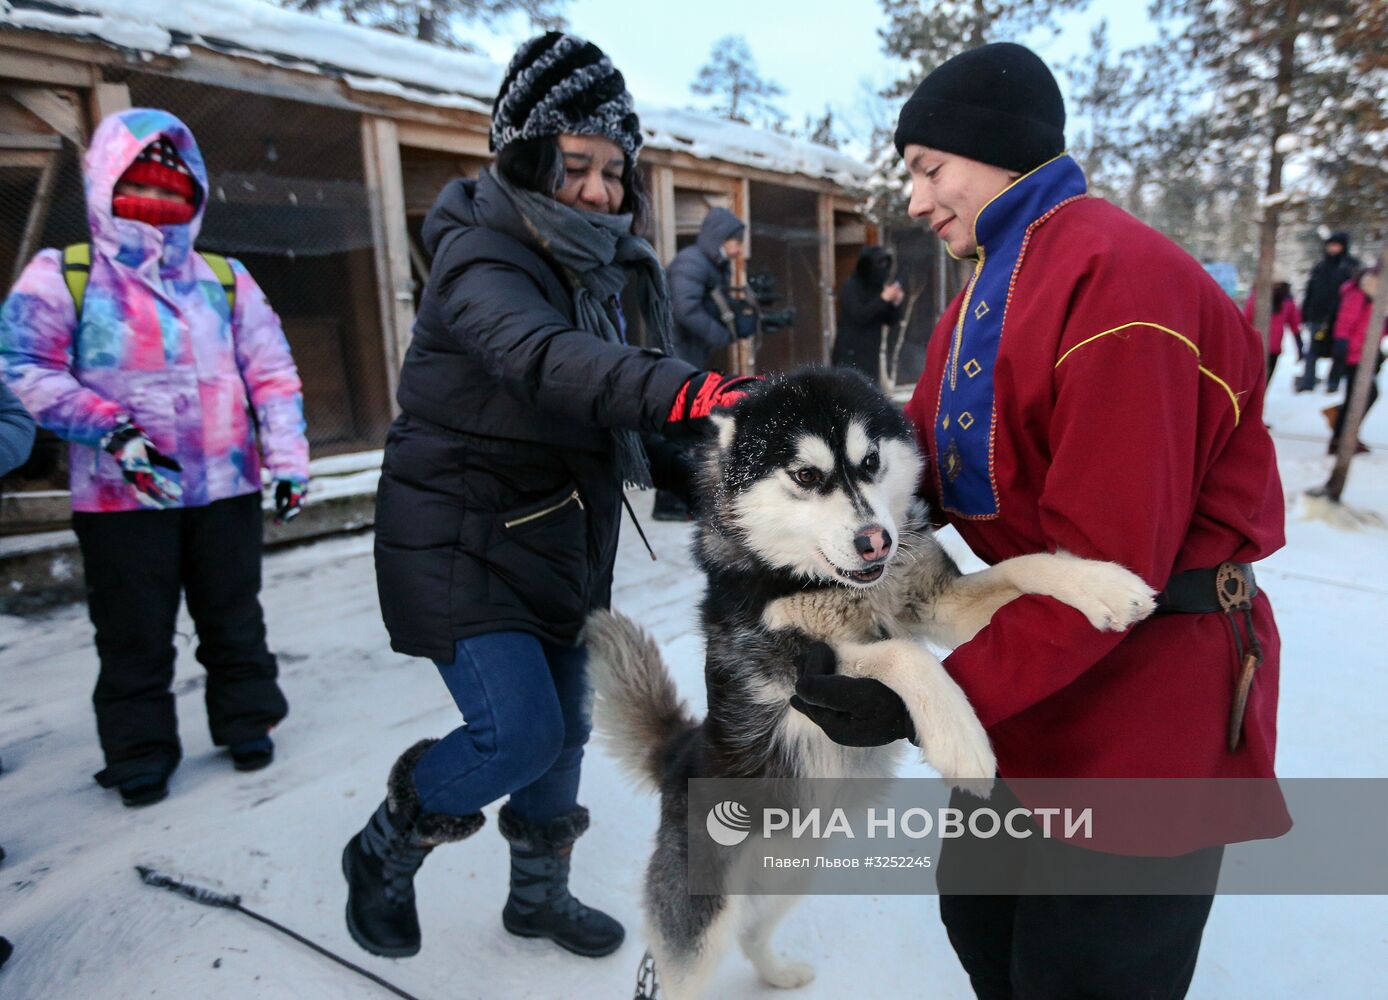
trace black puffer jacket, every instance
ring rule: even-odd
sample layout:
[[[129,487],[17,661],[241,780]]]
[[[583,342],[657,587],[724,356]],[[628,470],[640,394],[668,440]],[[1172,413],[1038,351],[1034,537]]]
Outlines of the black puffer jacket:
[[[376,573],[383,616],[395,651],[451,661],[455,640],[498,630],[521,630],[560,643],[574,643],[589,610],[608,604],[619,526],[621,489],[611,455],[611,427],[658,431],[681,385],[696,371],[657,352],[608,343],[575,327],[571,293],[556,267],[534,245],[477,224],[489,184],[456,180],[443,189],[426,222],[424,236],[434,264],[400,377],[398,398],[402,411],[388,435],[376,509]]]
[[[740,219],[727,209],[715,207],[705,216],[695,243],[680,251],[668,267],[673,309],[676,322],[674,341],[676,352],[680,358],[702,369],[709,369],[712,352],[729,344],[733,338],[731,332],[721,320],[719,310],[712,297],[713,290],[721,288],[726,295],[731,279],[731,264],[720,252],[725,241],[742,233],[745,227]]]
[[[1302,305],[1302,321],[1313,331],[1333,329],[1335,317],[1338,310],[1340,289],[1344,282],[1350,279],[1360,266],[1358,260],[1349,254],[1349,237],[1347,233],[1335,233],[1326,242],[1337,241],[1346,248],[1343,253],[1333,255],[1326,253],[1313,267],[1308,279]]]
[[[831,358],[833,365],[857,368],[875,382],[878,378],[881,327],[897,322],[901,308],[881,299],[881,293],[890,274],[893,261],[890,251],[880,246],[870,246],[863,249],[856,267],[839,292],[839,321]]]

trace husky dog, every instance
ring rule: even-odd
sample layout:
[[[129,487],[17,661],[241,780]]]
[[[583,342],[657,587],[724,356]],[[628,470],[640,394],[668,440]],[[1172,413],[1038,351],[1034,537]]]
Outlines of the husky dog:
[[[688,890],[688,779],[726,777],[772,779],[891,777],[899,748],[839,746],[789,703],[803,658],[816,641],[830,644],[842,673],[876,677],[902,696],[914,723],[923,759],[955,784],[981,792],[991,784],[996,767],[987,736],[962,691],[916,636],[950,647],[969,640],[1006,601],[1025,593],[1050,595],[1079,609],[1096,628],[1121,630],[1151,613],[1153,593],[1140,578],[1119,566],[1058,554],[1026,555],[965,576],[935,539],[916,490],[923,464],[906,421],[882,394],[857,373],[811,369],[763,382],[717,422],[718,436],[705,453],[695,555],[708,580],[700,616],[706,644],[707,718],[698,723],[681,701],[653,640],[619,613],[598,612],[586,626],[596,728],[627,770],[662,794],[661,818],[644,897],[650,945],[664,1000],[699,998],[729,936],[734,933],[763,981],[777,987],[801,987],[814,977],[808,964],[781,959],[769,946],[774,927],[796,896],[764,895],[691,895]]]

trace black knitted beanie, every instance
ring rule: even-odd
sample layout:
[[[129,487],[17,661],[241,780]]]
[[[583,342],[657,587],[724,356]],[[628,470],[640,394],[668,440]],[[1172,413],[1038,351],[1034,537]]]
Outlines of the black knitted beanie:
[[[1065,109],[1062,96],[1052,72],[1034,52],[1016,43],[993,43],[963,52],[940,65],[923,80],[901,110],[894,139],[897,150],[904,155],[905,145],[915,143],[1024,174],[1064,152]]]

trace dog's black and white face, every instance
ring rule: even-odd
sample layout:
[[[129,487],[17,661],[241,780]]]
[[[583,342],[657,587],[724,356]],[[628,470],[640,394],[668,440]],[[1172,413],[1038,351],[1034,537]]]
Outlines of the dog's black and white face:
[[[769,565],[808,578],[867,588],[882,580],[898,550],[921,470],[921,461],[908,425],[886,397],[858,373],[812,369],[772,378],[758,386],[728,414],[714,417],[719,429],[711,516],[723,530],[733,532],[757,558]]]

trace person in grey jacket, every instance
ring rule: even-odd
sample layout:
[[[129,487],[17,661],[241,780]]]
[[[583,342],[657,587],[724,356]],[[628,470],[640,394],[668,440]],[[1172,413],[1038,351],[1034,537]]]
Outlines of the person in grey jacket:
[[[714,207],[703,220],[695,243],[681,250],[667,268],[676,322],[675,349],[680,358],[699,368],[708,368],[714,351],[726,347],[733,339],[731,316],[725,317],[714,298],[714,291],[720,291],[726,296],[730,288],[733,262],[743,253],[744,224],[736,215],[723,207]]]
[[[491,140],[497,159],[475,180],[453,180],[442,190],[423,227],[433,265],[399,380],[399,414],[387,437],[375,516],[375,564],[382,615],[394,650],[431,659],[463,719],[457,729],[407,748],[388,773],[385,799],[343,849],[347,928],[357,944],[376,955],[405,958],[422,947],[412,880],[432,848],[469,837],[484,824],[483,808],[504,797],[496,825],[510,845],[512,879],[501,922],[513,935],[549,939],[573,953],[596,958],[618,949],[625,933],[619,921],[582,903],[568,890],[571,852],[590,821],[578,798],[581,763],[590,728],[583,625],[592,610],[608,607],[625,486],[662,482],[660,460],[647,454],[641,435],[711,432],[709,413],[739,397],[741,381],[694,367],[670,355],[673,323],[664,271],[651,245],[638,235],[647,209],[636,162],[642,133],[622,76],[598,47],[570,35],[552,32],[523,43],[507,71],[493,110]],[[650,349],[628,344],[622,292],[638,310]]]
[[[733,262],[742,255],[745,226],[730,210],[715,206],[705,217],[695,242],[681,250],[671,262],[667,270],[675,319],[674,346],[678,357],[699,368],[709,368],[716,353],[733,341],[733,316],[724,312],[731,283]],[[651,515],[655,520],[683,522],[693,518],[693,496],[686,492],[657,488]],[[654,439],[661,452],[670,461],[692,469],[694,461],[691,449],[678,444]],[[722,292],[723,305],[716,301],[715,292]]]
[[[35,437],[35,422],[27,410],[4,382],[0,380],[0,475],[4,475],[23,464],[29,455]]]

